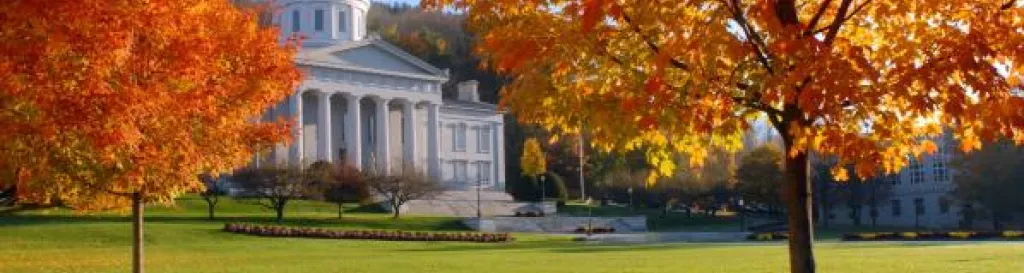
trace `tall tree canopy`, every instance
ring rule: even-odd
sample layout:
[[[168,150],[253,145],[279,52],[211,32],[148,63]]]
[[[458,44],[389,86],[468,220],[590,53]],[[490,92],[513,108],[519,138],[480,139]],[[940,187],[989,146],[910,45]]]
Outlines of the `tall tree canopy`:
[[[256,151],[288,138],[288,122],[258,122],[263,111],[291,93],[301,77],[293,62],[295,43],[279,44],[278,30],[259,26],[254,11],[235,8],[230,2],[214,0],[90,0],[68,1],[22,0],[0,2],[0,86],[0,141],[0,181],[15,181],[21,200],[40,203],[57,202],[82,210],[122,208],[130,204],[129,194],[138,194],[146,202],[169,202],[177,194],[202,188],[196,174],[225,172],[246,163]]]
[[[670,149],[690,153],[691,164],[699,164],[710,147],[737,149],[741,133],[755,117],[766,116],[780,134],[786,147],[785,171],[790,230],[791,267],[794,272],[813,272],[807,156],[810,150],[839,158],[838,167],[853,164],[856,174],[864,176],[897,171],[908,163],[907,155],[935,151],[936,145],[920,136],[937,136],[948,125],[965,150],[977,149],[983,141],[1005,136],[1024,143],[1024,101],[1014,89],[1021,87],[1024,60],[1024,2],[1009,0],[976,0],[889,1],[855,0],[656,0],[646,1],[586,0],[516,1],[424,0],[428,7],[451,7],[467,13],[468,24],[482,39],[478,49],[498,70],[515,78],[503,91],[503,103],[523,121],[537,123],[560,132],[575,133],[585,124],[592,144],[607,150],[629,150],[645,147],[656,174],[669,175],[673,168]],[[833,168],[836,177],[846,178],[848,170]]]

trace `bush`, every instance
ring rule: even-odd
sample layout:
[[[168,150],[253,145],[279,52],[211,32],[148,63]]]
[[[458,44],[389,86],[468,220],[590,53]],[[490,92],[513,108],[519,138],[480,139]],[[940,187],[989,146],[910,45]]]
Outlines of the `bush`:
[[[902,232],[898,233],[890,232],[866,233],[852,233],[844,234],[842,239],[848,241],[873,241],[896,240],[912,241],[917,240],[976,240],[999,239],[1024,239],[1024,232],[1016,231],[950,231],[946,232]]]
[[[589,233],[587,227],[579,227],[574,230],[575,233],[586,233],[593,234],[614,233],[615,231],[616,230],[612,227],[593,227],[589,229]]]
[[[769,241],[784,240],[788,240],[788,233],[784,232],[765,232],[761,233],[755,233],[748,236],[747,239],[753,241]]]
[[[507,233],[478,233],[474,232],[454,233],[422,232],[391,231],[377,230],[332,230],[317,228],[289,227],[277,226],[265,226],[235,223],[229,223],[224,226],[224,231],[228,232],[269,237],[291,237],[337,239],[385,240],[390,241],[442,241],[465,242],[509,242],[515,240]]]

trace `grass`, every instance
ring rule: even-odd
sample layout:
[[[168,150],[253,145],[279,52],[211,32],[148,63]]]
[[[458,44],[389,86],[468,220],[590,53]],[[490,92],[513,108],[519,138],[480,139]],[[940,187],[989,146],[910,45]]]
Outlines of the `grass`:
[[[187,199],[172,208],[149,208],[146,228],[146,264],[148,272],[384,272],[485,272],[489,273],[526,272],[785,272],[787,261],[785,245],[781,243],[620,245],[571,242],[567,238],[536,235],[518,235],[515,243],[501,244],[357,241],[289,238],[267,238],[219,232],[224,221],[271,221],[272,213],[248,204],[229,201],[218,211],[226,220],[206,221],[204,205],[199,200]],[[76,216],[64,210],[49,210],[0,217],[0,272],[126,272],[130,266],[130,226],[124,216],[108,213],[90,216]],[[984,273],[1024,271],[1024,244],[984,242],[960,243],[856,243],[824,242],[816,247],[820,272],[973,272]],[[460,230],[457,219],[414,217],[392,220],[387,215],[371,212],[350,213],[342,220],[334,219],[334,207],[328,204],[301,203],[286,215],[289,225],[312,225],[335,228],[372,228],[426,230]]]

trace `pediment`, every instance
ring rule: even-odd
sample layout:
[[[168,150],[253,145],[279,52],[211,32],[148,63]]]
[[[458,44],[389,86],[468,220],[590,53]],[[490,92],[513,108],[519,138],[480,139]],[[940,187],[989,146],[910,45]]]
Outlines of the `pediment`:
[[[299,61],[314,65],[324,65],[343,69],[347,68],[365,71],[374,71],[423,77],[447,78],[446,73],[442,70],[432,66],[421,60],[388,43],[378,39],[368,40],[343,44],[316,49],[299,54]]]

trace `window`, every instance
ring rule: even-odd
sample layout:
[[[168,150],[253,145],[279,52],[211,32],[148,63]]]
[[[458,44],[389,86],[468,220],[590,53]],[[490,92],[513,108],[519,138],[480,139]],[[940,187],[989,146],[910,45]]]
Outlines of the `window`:
[[[893,199],[895,200],[891,200],[891,208],[892,216],[897,216],[895,217],[901,216],[902,213],[900,201],[897,199]]]
[[[488,182],[490,181],[491,173],[491,163],[489,162],[479,162],[478,165],[478,180],[482,183]]]
[[[324,11],[319,9],[314,11],[314,30],[317,31],[323,31],[324,25]]]
[[[917,215],[921,215],[925,214],[925,210],[924,201],[922,198],[916,198],[914,199],[915,213]]]
[[[910,175],[910,184],[921,184],[924,180],[924,174],[920,160],[915,157],[910,157],[910,163],[909,167]]]
[[[489,153],[491,144],[491,132],[489,127],[480,128],[478,143],[478,149],[480,153]]]
[[[454,144],[453,147],[454,151],[466,151],[466,131],[467,129],[465,124],[456,124],[453,128],[453,140]]]
[[[949,212],[950,204],[949,200],[941,196],[938,200],[939,210],[941,214],[946,214]]]
[[[338,14],[338,30],[339,32],[343,32],[347,31],[346,14],[344,11],[339,11]]]
[[[886,177],[886,178],[891,185],[897,185],[901,184],[901,177],[899,173],[895,174],[893,174]]]
[[[468,178],[467,163],[466,161],[453,161],[454,176],[455,182],[467,182]]]
[[[298,32],[301,30],[300,19],[300,11],[295,9],[292,13],[292,32]]]
[[[945,182],[949,181],[949,173],[947,167],[947,150],[946,143],[940,139],[939,141],[940,143],[939,148],[935,155],[933,159],[932,166],[932,172],[934,182]]]

